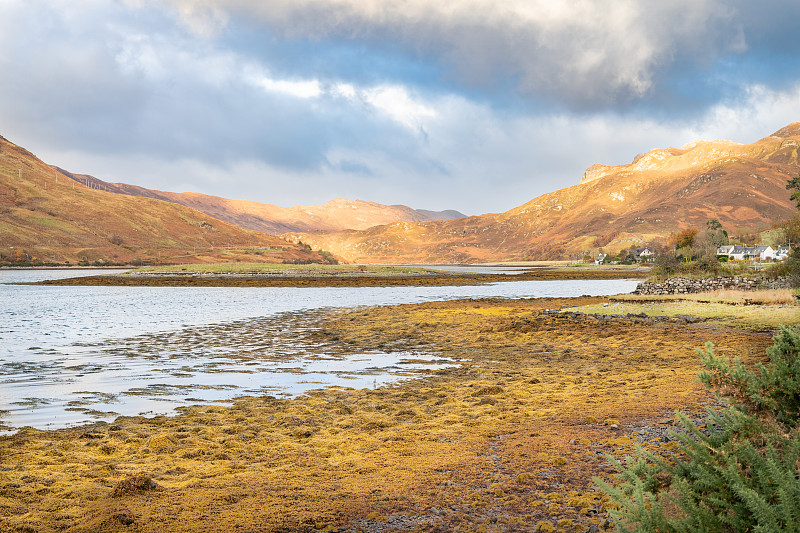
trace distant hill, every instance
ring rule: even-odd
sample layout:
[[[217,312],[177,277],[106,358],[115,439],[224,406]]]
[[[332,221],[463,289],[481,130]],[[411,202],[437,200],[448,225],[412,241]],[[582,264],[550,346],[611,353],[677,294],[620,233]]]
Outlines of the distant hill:
[[[728,141],[697,141],[679,148],[656,149],[636,156],[631,164],[617,166],[595,165],[588,168],[579,184],[543,195],[505,213],[476,216],[456,220],[425,223],[396,223],[360,231],[297,233],[289,237],[323,248],[348,261],[384,263],[446,263],[565,258],[599,248],[614,251],[664,239],[671,234],[690,227],[702,228],[708,219],[718,219],[729,232],[763,229],[774,221],[791,216],[796,211],[785,187],[787,180],[799,173],[800,123],[794,123],[753,144],[740,144]]]
[[[104,190],[105,185],[91,177],[72,174],[45,163],[26,150],[0,137],[0,260],[35,258],[48,262],[76,264],[80,261],[125,263],[141,261],[178,262],[235,261],[324,261],[325,257],[304,247],[275,236],[245,229],[184,206],[154,198],[128,196]]]
[[[611,252],[665,239],[669,234],[691,227],[702,228],[708,219],[718,219],[729,232],[760,230],[796,211],[785,188],[786,180],[799,174],[800,123],[794,123],[750,145],[723,141],[699,141],[677,148],[656,149],[636,156],[630,165],[589,167],[578,185],[543,195],[505,213],[461,218],[458,212],[431,213],[410,208],[339,199],[320,206],[287,208],[197,194],[154,191],[132,185],[108,183],[88,175],[75,174],[46,164],[27,151],[0,137],[0,259],[23,253],[53,262],[153,260],[175,262],[235,260],[301,261],[323,260],[325,256],[294,243],[299,241],[329,251],[348,261],[372,263],[445,263],[564,258],[600,248]],[[262,232],[285,233],[293,242]],[[446,220],[428,221],[432,215]]]
[[[331,231],[348,229],[363,230],[374,226],[400,222],[423,222],[464,218],[463,214],[453,210],[439,211],[416,210],[404,205],[387,205],[359,200],[336,199],[319,206],[303,206],[285,207],[246,200],[237,200],[190,192],[178,193],[155,190],[123,183],[109,183],[89,175],[75,174],[59,169],[65,175],[82,183],[87,183],[100,189],[115,193],[159,199],[186,206],[241,227],[276,235],[292,232]]]

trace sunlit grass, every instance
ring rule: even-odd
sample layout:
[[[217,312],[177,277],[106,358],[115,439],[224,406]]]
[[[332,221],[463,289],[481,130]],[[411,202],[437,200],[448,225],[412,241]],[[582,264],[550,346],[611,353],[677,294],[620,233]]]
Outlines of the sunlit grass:
[[[612,296],[611,299],[630,302],[659,300],[670,301],[676,301],[680,300],[707,303],[724,303],[734,305],[793,305],[797,302],[796,295],[799,291],[788,289],[782,289],[749,291],[726,289],[700,293],[666,295],[626,295]]]
[[[576,307],[568,310],[590,314],[595,313],[607,315],[645,314],[652,317],[675,316],[684,315],[722,322],[727,325],[751,329],[774,329],[783,324],[800,324],[800,307],[796,303],[788,290],[791,301],[775,296],[763,296],[765,301],[782,303],[755,303],[755,297],[746,303],[743,299],[740,305],[732,305],[738,296],[717,296],[718,300],[712,301],[690,298],[682,299],[670,297],[660,297],[656,302],[652,296],[639,302],[631,300],[629,295],[617,297],[617,301],[613,301],[606,305],[599,304]],[[756,292],[750,292],[747,296],[754,296]]]

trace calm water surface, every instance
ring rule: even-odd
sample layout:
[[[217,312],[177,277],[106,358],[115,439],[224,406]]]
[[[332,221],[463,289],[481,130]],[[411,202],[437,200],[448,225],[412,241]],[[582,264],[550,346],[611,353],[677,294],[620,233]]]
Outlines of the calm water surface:
[[[300,340],[313,325],[314,311],[335,308],[412,303],[460,298],[604,295],[632,292],[637,280],[522,281],[463,287],[336,287],[305,288],[71,287],[8,285],[12,283],[103,273],[99,271],[0,271],[0,424],[13,429],[27,425],[48,429],[113,418],[120,414],[168,414],[181,405],[226,401],[241,395],[294,395],[325,386],[374,387],[458,362],[412,352],[341,354]]]

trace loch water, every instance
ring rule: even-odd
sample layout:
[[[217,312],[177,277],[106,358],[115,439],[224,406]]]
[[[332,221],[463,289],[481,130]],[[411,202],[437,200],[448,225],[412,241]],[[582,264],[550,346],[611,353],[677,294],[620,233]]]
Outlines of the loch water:
[[[0,272],[0,430],[11,431],[24,426],[52,429],[114,418],[119,415],[173,414],[176,407],[193,404],[230,401],[234,397],[252,395],[292,396],[327,386],[370,388],[413,376],[417,373],[460,363],[427,353],[405,352],[328,353],[324,347],[303,340],[319,312],[329,309],[413,303],[464,298],[502,297],[506,298],[559,297],[628,293],[635,289],[637,280],[577,280],[504,282],[474,286],[420,287],[203,287],[102,287],[19,285],[15,284],[58,278],[107,273],[102,271],[4,270]]]

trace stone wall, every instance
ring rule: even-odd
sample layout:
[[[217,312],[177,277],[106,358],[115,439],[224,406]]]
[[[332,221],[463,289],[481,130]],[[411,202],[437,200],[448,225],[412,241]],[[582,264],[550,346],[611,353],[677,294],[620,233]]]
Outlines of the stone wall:
[[[670,278],[663,283],[642,282],[637,287],[633,294],[652,295],[697,293],[723,289],[750,290],[761,288],[775,289],[782,288],[787,288],[791,286],[789,278],[781,278],[770,280],[759,277],[750,278],[738,276],[732,277],[720,277],[701,279],[694,279],[682,277]]]

